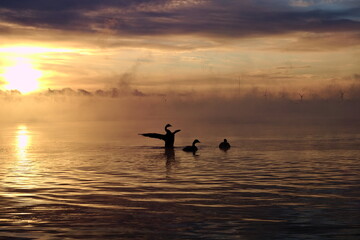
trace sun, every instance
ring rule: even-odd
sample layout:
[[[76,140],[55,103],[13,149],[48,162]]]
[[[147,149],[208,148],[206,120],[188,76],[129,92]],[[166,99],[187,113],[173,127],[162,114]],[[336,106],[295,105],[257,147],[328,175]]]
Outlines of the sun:
[[[34,68],[29,59],[25,58],[16,58],[13,65],[9,66],[4,69],[3,77],[7,84],[5,87],[8,90],[17,90],[24,94],[29,93],[35,91],[39,89],[39,79],[42,75],[41,71]]]

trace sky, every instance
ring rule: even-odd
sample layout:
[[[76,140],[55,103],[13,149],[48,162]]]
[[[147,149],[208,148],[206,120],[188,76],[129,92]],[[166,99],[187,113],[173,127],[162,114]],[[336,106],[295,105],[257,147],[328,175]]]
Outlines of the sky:
[[[236,92],[239,88],[284,89],[306,90],[332,84],[344,86],[360,83],[360,2],[356,0],[247,0],[240,1],[226,0],[85,0],[72,1],[68,0],[51,1],[43,0],[13,0],[0,2],[0,89],[7,90],[16,89],[25,92],[67,88],[89,90],[119,88],[136,90],[140,94],[165,94],[171,92],[183,94],[194,91],[205,92]],[[30,84],[29,88],[22,87],[26,82]]]

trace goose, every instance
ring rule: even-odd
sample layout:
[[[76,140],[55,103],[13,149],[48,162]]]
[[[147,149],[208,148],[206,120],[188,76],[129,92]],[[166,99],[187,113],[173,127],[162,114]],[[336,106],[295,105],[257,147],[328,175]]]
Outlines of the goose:
[[[199,149],[195,146],[196,143],[200,143],[201,142],[197,139],[195,139],[192,144],[192,146],[187,146],[183,148],[183,151],[188,152],[195,152]]]
[[[228,139],[224,139],[224,141],[219,144],[219,148],[222,150],[227,151],[231,147],[227,140]]]
[[[147,137],[159,139],[164,141],[165,143],[165,148],[169,149],[170,148],[174,148],[175,135],[176,133],[182,131],[180,130],[176,130],[173,132],[172,132],[167,128],[173,126],[170,124],[166,124],[165,129],[166,134],[152,133],[146,133],[138,134]]]

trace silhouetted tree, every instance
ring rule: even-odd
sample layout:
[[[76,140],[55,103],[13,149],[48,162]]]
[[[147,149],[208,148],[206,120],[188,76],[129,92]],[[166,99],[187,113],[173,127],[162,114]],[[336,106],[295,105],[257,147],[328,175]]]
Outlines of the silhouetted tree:
[[[110,96],[113,98],[115,98],[119,96],[119,90],[116,88],[112,88],[110,91]]]
[[[135,89],[132,93],[132,95],[137,96],[139,96],[142,97],[147,95],[137,89]]]
[[[60,92],[62,93],[60,94],[69,95],[75,95],[76,93],[73,89],[69,88],[63,88]]]
[[[95,95],[97,96],[101,96],[102,97],[106,96],[106,94],[104,90],[99,89],[95,91]]]
[[[88,96],[92,96],[92,93],[86,90],[82,89],[78,89],[78,93],[79,95]]]
[[[18,90],[10,90],[10,95],[21,95],[21,92]]]

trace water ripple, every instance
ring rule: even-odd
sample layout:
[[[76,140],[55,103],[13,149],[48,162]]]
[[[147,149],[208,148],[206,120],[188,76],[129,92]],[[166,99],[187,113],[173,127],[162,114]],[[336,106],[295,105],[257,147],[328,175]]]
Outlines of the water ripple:
[[[0,239],[171,239],[356,239],[360,234],[360,165],[359,136],[352,136],[326,138],[322,141],[320,136],[297,139],[238,139],[229,152],[223,152],[209,144],[201,147],[196,156],[183,152],[177,147],[172,156],[166,155],[163,148],[139,145],[129,147],[107,142],[84,143],[62,142],[52,148],[46,140],[35,145],[38,135],[32,136],[30,147],[21,155],[17,155],[12,145],[0,146]]]

